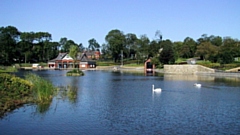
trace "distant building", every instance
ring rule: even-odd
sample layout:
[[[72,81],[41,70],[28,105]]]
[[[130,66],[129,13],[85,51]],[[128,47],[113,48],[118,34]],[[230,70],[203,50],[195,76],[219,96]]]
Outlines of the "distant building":
[[[48,61],[48,67],[54,69],[59,69],[76,68],[84,69],[89,68],[96,68],[96,62],[95,60],[99,59],[100,55],[100,53],[98,52],[94,52],[86,51],[82,53],[79,53],[75,62],[75,68],[74,65],[74,61],[72,57],[70,57],[68,53],[59,53],[59,55],[54,59]]]

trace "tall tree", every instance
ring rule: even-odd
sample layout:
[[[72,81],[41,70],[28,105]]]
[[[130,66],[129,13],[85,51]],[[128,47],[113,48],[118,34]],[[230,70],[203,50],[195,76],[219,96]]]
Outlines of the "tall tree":
[[[202,42],[201,44],[197,46],[196,56],[197,56],[201,57],[201,59],[215,61],[215,58],[218,52],[218,47],[211,44],[211,42]]]
[[[114,57],[114,62],[118,62],[116,61],[119,60],[121,53],[121,51],[123,51],[125,47],[125,35],[120,30],[114,29],[116,30],[112,30],[106,35],[105,39],[109,46],[109,51],[110,49],[113,59]]]
[[[88,48],[93,51],[95,51],[95,49],[99,49],[100,47],[99,43],[93,38],[88,41],[89,44]]]
[[[79,50],[77,45],[71,44],[73,45],[70,45],[69,51],[69,55],[73,58],[74,64],[73,62],[73,66],[75,69],[75,65],[77,58],[78,54],[78,50]]]
[[[184,56],[184,54],[182,54],[181,50],[183,46],[183,42],[179,41],[178,42],[174,42],[173,44],[174,54],[175,58],[177,59]]]
[[[62,38],[61,38],[59,42],[61,50],[61,52],[67,52],[68,49],[66,45],[67,41],[67,39],[68,38],[64,37]]]
[[[196,43],[192,38],[188,37],[186,39],[185,37],[183,44],[181,52],[183,55],[183,57],[188,58],[190,58],[194,56],[196,49]]]
[[[17,46],[16,46],[19,39],[20,32],[19,32],[17,28],[12,26],[9,26],[5,27],[1,27],[0,30],[0,60],[2,64],[12,64],[14,59],[15,59],[15,55],[14,54],[17,50]]]
[[[21,48],[21,51],[24,56],[24,61],[26,64],[28,60],[29,61],[30,58],[33,53],[32,48],[33,50],[33,43],[35,38],[34,36],[34,32],[22,32],[20,36],[21,42],[20,42],[22,50]]]
[[[85,48],[81,42],[78,46],[79,50],[79,52],[83,52]]]
[[[126,42],[125,40],[126,44],[126,51],[124,52],[127,52],[128,57],[129,57],[133,56],[136,52],[136,47],[137,41],[138,39],[136,35],[132,33],[129,33],[125,35]]]
[[[148,58],[149,56],[149,50],[150,44],[149,46],[150,41],[148,37],[145,35],[141,35],[137,42],[137,55],[139,56],[136,56],[142,60],[144,60]]]
[[[160,45],[161,45],[162,51],[161,51],[159,59],[162,64],[173,64],[175,61],[173,46],[173,44],[170,40],[166,39],[168,40],[163,40]]]
[[[209,39],[212,44],[213,45],[217,46],[221,46],[223,43],[222,37],[218,36],[214,36],[212,34],[209,38]]]
[[[238,41],[233,39],[229,37],[225,37],[223,41],[223,45],[221,47],[220,45],[219,57],[219,61],[221,64],[225,64],[233,62],[235,57],[239,57],[240,55],[239,43]]]

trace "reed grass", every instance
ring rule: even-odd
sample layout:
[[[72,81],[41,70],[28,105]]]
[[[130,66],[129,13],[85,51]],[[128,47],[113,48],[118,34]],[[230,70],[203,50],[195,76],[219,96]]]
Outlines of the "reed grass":
[[[33,85],[33,93],[34,97],[38,102],[42,103],[46,103],[52,100],[54,94],[56,90],[56,87],[48,80],[44,79],[41,77],[37,75],[32,73],[29,73],[25,75],[26,80],[30,81]]]

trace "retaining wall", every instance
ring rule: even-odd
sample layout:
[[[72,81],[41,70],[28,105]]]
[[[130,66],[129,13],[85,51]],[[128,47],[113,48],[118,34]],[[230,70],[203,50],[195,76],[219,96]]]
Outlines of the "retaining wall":
[[[190,74],[205,73],[215,73],[215,70],[210,68],[199,65],[164,65],[164,71],[165,73],[180,74]]]

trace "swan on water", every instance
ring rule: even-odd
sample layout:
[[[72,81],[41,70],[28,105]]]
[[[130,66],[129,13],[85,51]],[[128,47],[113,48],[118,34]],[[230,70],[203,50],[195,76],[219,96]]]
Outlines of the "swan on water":
[[[160,88],[156,88],[155,90],[154,85],[152,85],[152,90],[154,91],[161,92],[163,90]]]
[[[201,84],[197,83],[195,83],[194,86],[199,87],[201,87]]]

